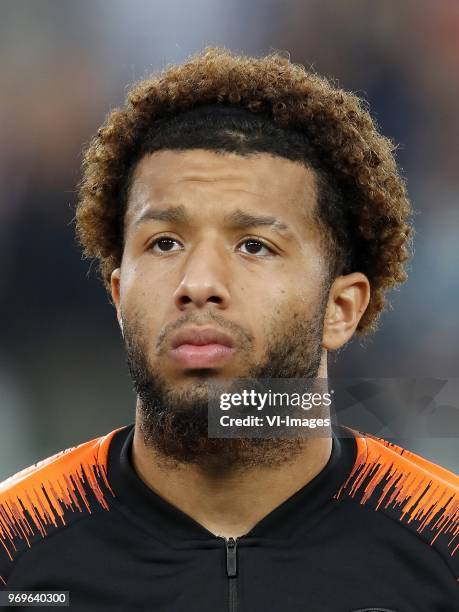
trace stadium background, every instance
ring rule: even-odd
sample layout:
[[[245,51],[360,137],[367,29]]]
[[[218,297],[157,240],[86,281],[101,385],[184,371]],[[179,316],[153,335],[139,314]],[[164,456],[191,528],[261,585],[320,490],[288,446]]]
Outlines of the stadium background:
[[[340,85],[366,97],[383,132],[400,144],[397,157],[405,172],[416,213],[416,250],[407,284],[389,296],[393,307],[383,315],[380,330],[364,350],[355,340],[345,350],[331,373],[340,376],[397,377],[456,377],[459,363],[457,311],[459,301],[458,260],[459,123],[456,119],[459,99],[459,5],[456,0],[355,1],[329,0],[129,0],[54,0],[2,0],[0,7],[0,42],[1,64],[0,109],[2,136],[0,143],[0,324],[0,479],[55,452],[133,421],[135,404],[115,316],[94,270],[82,260],[75,244],[72,224],[81,150],[110,109],[122,103],[129,84],[170,63],[180,61],[211,43],[252,54],[262,54],[274,49],[290,51],[291,58],[338,80]],[[458,440],[453,438],[403,440],[405,446],[450,469],[459,470]]]

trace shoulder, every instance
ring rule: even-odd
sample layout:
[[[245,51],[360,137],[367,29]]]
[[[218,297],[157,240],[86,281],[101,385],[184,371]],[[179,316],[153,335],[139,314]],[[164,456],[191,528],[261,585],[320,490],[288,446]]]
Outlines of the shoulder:
[[[452,556],[457,560],[459,548],[459,477],[452,472],[412,452],[374,435],[350,430],[354,433],[357,449],[357,454],[354,466],[347,479],[336,494],[335,499],[350,497],[375,511],[384,513],[437,549],[452,568]]]
[[[24,550],[81,517],[91,514],[98,510],[108,510],[110,497],[114,497],[107,478],[108,452],[112,438],[120,428],[105,435],[59,452],[19,472],[0,483],[0,584],[6,584],[5,570]]]

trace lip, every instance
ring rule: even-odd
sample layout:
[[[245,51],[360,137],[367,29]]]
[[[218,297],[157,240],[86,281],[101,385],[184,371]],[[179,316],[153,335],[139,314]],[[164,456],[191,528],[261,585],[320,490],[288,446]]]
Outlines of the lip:
[[[214,328],[191,328],[178,331],[173,337],[171,343],[171,354],[172,358],[185,368],[209,368],[221,365],[230,359],[235,351],[233,338],[224,332]]]
[[[233,338],[224,332],[214,328],[189,328],[187,329],[179,330],[173,337],[171,343],[172,350],[182,345],[186,344],[189,345],[202,346],[208,344],[217,344],[231,348],[234,346]]]

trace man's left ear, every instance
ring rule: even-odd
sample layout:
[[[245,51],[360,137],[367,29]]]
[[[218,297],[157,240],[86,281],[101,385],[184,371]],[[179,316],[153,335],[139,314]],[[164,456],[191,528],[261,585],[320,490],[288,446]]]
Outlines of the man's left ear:
[[[328,350],[336,350],[345,344],[353,335],[357,326],[367,307],[370,299],[370,284],[367,277],[359,272],[337,277],[331,287],[324,322],[323,339],[322,346]]]

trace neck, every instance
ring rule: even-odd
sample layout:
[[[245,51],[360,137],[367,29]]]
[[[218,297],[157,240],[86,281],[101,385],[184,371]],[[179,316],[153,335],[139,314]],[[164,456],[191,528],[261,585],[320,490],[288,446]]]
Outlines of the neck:
[[[261,520],[277,507],[303,487],[322,471],[330,458],[332,447],[332,437],[309,437],[301,440],[298,452],[281,464],[274,467],[252,466],[242,471],[228,472],[216,475],[195,464],[172,463],[164,462],[153,448],[146,446],[137,420],[134,435],[132,457],[134,468],[145,484],[168,502],[178,508],[215,535],[226,537],[238,537],[248,532]],[[322,379],[328,376],[322,363],[318,374]]]

